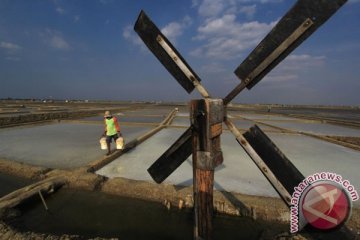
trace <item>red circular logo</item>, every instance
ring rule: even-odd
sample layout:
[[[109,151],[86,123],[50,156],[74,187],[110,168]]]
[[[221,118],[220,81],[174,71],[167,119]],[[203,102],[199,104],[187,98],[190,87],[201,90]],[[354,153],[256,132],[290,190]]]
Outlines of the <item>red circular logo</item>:
[[[302,212],[307,222],[317,229],[326,230],[332,229],[342,224],[346,221],[350,214],[351,208],[351,203],[348,196],[345,191],[341,188],[333,184],[322,182],[311,186],[304,196],[302,203]]]

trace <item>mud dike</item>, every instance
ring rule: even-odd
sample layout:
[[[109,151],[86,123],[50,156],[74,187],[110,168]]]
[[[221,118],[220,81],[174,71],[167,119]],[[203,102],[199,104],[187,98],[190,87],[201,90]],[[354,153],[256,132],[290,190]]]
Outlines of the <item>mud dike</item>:
[[[26,219],[26,215],[31,216],[31,209],[37,208],[50,216],[53,208],[52,202],[65,196],[84,192],[93,198],[101,196],[118,199],[126,198],[134,202],[144,200],[159,207],[164,219],[171,223],[168,215],[185,216],[193,207],[191,164],[189,159],[162,184],[158,185],[153,182],[146,170],[161,154],[189,125],[187,106],[171,106],[147,104],[99,105],[85,105],[70,106],[52,104],[52,109],[59,110],[55,116],[53,111],[41,113],[39,117],[35,111],[40,107],[29,103],[14,103],[10,106],[3,103],[2,110],[6,112],[1,118],[12,118],[10,125],[8,120],[1,121],[0,138],[2,149],[0,149],[0,174],[10,182],[17,182],[11,187],[5,188],[0,201],[2,221],[0,225],[0,234],[3,239],[95,239],[117,237],[121,239],[127,234],[112,232],[103,228],[110,233],[90,233],[86,234],[86,230],[62,230],[57,232],[25,230],[18,227],[23,223],[17,219]],[[232,107],[228,113],[239,130],[244,131],[256,122],[293,160],[295,164],[306,176],[315,172],[328,171],[336,172],[351,180],[354,186],[360,186],[360,178],[357,174],[360,156],[357,140],[360,136],[360,129],[356,126],[330,124],[320,119],[298,117],[292,114],[267,113],[264,106],[251,107]],[[289,210],[245,153],[237,146],[229,132],[225,130],[223,134],[223,149],[227,161],[216,169],[217,178],[215,182],[214,203],[217,218],[221,219],[228,215],[232,222],[238,224],[231,230],[244,228],[258,236],[250,235],[248,239],[292,239],[307,238],[306,234],[291,236],[285,233],[289,226]],[[98,147],[98,140],[103,130],[101,113],[110,108],[117,115],[126,141],[125,149],[121,151],[116,150],[108,157]],[[360,226],[360,206],[355,203],[351,218],[347,224],[348,228],[356,234]],[[245,227],[250,223],[235,222],[240,219],[245,219],[264,228]],[[69,201],[81,205],[87,203],[75,200],[80,196]],[[108,207],[100,205],[96,207],[99,211]],[[86,221],[107,221],[94,218]],[[38,225],[46,225],[51,223],[42,222]],[[24,113],[16,115],[19,109]],[[133,208],[140,208],[145,202]],[[350,143],[344,139],[354,139]],[[62,206],[64,210],[72,207]],[[137,231],[142,231],[140,224]],[[19,178],[25,180],[13,180]]]

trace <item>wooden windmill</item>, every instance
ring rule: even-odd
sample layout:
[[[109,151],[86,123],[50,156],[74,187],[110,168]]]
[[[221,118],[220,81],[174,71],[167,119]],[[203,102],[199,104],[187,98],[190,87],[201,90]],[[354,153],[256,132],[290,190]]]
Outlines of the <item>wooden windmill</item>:
[[[169,72],[189,94],[195,87],[204,99],[191,100],[190,111],[191,126],[175,142],[148,170],[153,179],[158,183],[162,182],[174,171],[192,154],[193,164],[193,181],[195,222],[194,239],[212,239],[212,233],[214,169],[223,162],[220,140],[223,122],[224,122],[240,144],[270,182],[287,205],[291,205],[291,196],[294,187],[305,178],[257,125],[242,135],[226,115],[226,107],[244,88],[251,89],[278,64],[314,32],[344,4],[347,0],[299,0],[285,15],[242,63],[238,67],[234,72],[242,81],[223,99],[214,99],[202,85],[199,77],[191,68],[180,54],[145,13],[141,12],[135,24],[134,29],[152,52]]]

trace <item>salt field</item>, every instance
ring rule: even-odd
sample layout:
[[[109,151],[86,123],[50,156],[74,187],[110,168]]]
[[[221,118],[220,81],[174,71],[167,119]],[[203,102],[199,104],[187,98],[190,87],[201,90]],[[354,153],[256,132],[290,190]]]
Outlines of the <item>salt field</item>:
[[[178,126],[189,127],[190,125],[190,121],[189,117],[185,117],[179,116],[177,118],[176,116],[172,122],[173,127],[174,126]]]
[[[181,227],[185,231],[192,228],[189,212],[182,212],[172,209],[170,213],[163,205],[151,207],[153,212],[144,213],[142,204],[128,199],[118,200],[119,196],[114,197],[106,194],[122,195],[124,190],[117,190],[120,181],[125,181],[124,186],[130,193],[134,183],[134,192],[124,196],[156,200],[167,197],[177,201],[177,195],[192,188],[193,181],[192,158],[191,156],[176,169],[161,185],[156,185],[147,170],[182,134],[190,125],[188,108],[181,106],[175,111],[175,107],[146,104],[133,106],[124,104],[120,106],[113,105],[111,109],[117,117],[126,143],[132,146],[125,151],[115,151],[112,143],[113,153],[110,157],[105,156],[106,151],[100,149],[99,139],[104,130],[103,119],[103,109],[92,112],[88,115],[78,114],[70,115],[69,119],[49,119],[45,121],[24,124],[20,122],[18,126],[7,127],[4,125],[0,130],[0,194],[4,195],[36,181],[27,177],[27,165],[32,177],[55,174],[59,170],[80,172],[71,185],[85,184],[87,190],[93,191],[76,193],[71,190],[62,190],[47,200],[54,215],[44,214],[41,210],[42,206],[37,200],[29,205],[23,205],[24,216],[8,223],[20,231],[31,231],[59,234],[65,233],[78,234],[89,237],[97,236],[108,237],[119,234],[135,237],[133,224],[120,229],[110,223],[121,218],[131,218],[131,215],[148,214],[150,218],[141,215],[144,221],[156,221],[160,224],[152,226],[156,230],[163,222],[188,220]],[[358,173],[360,166],[360,152],[353,143],[349,148],[346,142],[332,142],[321,135],[349,137],[353,140],[359,137],[360,128],[346,126],[284,115],[250,111],[231,110],[228,117],[242,133],[257,124],[301,172],[305,176],[319,172],[336,172],[351,182],[355,187],[360,186],[360,177]],[[215,169],[214,189],[230,202],[245,205],[258,200],[257,210],[259,215],[264,214],[265,219],[272,219],[267,201],[278,201],[280,208],[274,209],[283,219],[288,215],[286,208],[281,201],[279,195],[235,139],[224,123],[221,138],[221,146],[225,162]],[[236,230],[236,224],[243,224],[253,229],[259,229],[245,221],[240,223],[233,220],[220,220],[219,224],[235,236],[248,234]],[[108,221],[101,221],[117,200],[121,202],[119,210],[125,207],[128,212],[110,217]],[[175,195],[171,196],[163,190],[150,190],[157,187],[174,186]],[[93,218],[93,227],[82,225],[80,215],[86,218]],[[14,163],[19,169],[19,174],[13,169],[11,175],[6,172]],[[54,220],[54,216],[58,220],[57,224],[37,224],[33,219],[40,223]],[[158,235],[154,232],[148,232],[156,239],[166,239],[166,235]],[[100,208],[92,215],[87,212],[89,208]],[[253,200],[239,201],[239,196],[246,196]],[[85,205],[80,209],[76,208],[79,200]],[[140,212],[128,211],[136,205]],[[153,184],[148,188],[137,188],[145,184]],[[65,219],[74,218],[73,223],[69,225]],[[353,203],[354,208],[360,208],[359,201]],[[84,202],[90,196],[94,201]],[[63,202],[73,202],[66,207]],[[104,229],[110,234],[101,234]],[[72,113],[71,107],[65,111]],[[248,239],[256,239],[251,234]],[[315,134],[310,136],[301,132]],[[225,236],[222,230],[218,234]],[[87,111],[93,111],[90,106]]]
[[[118,120],[118,122],[126,122],[145,123],[158,123],[160,122],[165,118],[161,116],[156,117],[152,116],[147,116],[133,115],[135,116],[129,115],[119,114],[115,114]],[[96,116],[94,117],[90,117],[82,119],[80,120],[87,121],[96,121],[103,122],[104,117],[102,116]]]
[[[306,176],[319,172],[335,172],[354,183],[360,183],[360,176],[357,171],[360,167],[360,152],[330,143],[325,142],[305,136],[269,133],[270,137],[301,172]],[[222,187],[217,190],[222,190],[253,195],[279,197],[277,193],[245,152],[236,141],[232,134],[226,132],[222,134],[222,148],[224,156],[224,163],[218,167],[215,173],[215,188]],[[122,156],[95,173],[112,178],[121,177],[138,180],[153,181],[146,170],[154,161],[160,157],[163,152],[182,134],[183,130],[173,129],[165,129],[158,133],[134,150]],[[190,158],[181,165],[166,181],[171,184],[188,186],[192,185],[192,163]],[[360,202],[355,202],[359,206]]]
[[[238,117],[243,118],[254,120],[285,120],[296,121],[297,119],[295,118],[291,118],[277,115],[261,114],[243,113],[240,114],[235,112],[229,112],[230,115],[234,117]]]
[[[261,120],[260,122],[262,122],[270,124],[279,127],[292,130],[305,132],[317,134],[321,135],[344,136],[356,137],[360,137],[360,130],[347,127],[338,126],[330,125],[332,124],[320,123],[315,123],[293,122],[281,122]]]
[[[100,150],[99,140],[104,130],[103,124],[90,124],[68,123],[55,123],[41,126],[4,129],[0,129],[0,158],[26,163],[34,165],[52,168],[69,169],[82,166],[103,156],[105,152]],[[127,141],[132,140],[149,130],[151,128],[143,127],[121,126],[122,132]]]
[[[270,0],[252,1],[217,0],[163,1],[124,1],[104,0],[86,1],[53,0],[49,1],[0,1],[0,78],[2,82],[0,89],[0,240],[234,240],[360,240],[360,126],[359,83],[360,29],[358,25],[360,0],[311,1],[307,0],[287,1]]]

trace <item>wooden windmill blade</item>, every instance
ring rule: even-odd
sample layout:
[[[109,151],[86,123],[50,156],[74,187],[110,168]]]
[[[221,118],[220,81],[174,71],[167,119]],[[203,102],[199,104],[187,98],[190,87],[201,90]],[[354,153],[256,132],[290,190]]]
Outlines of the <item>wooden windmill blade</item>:
[[[171,147],[152,164],[148,170],[149,173],[156,183],[161,183],[174,171],[192,154],[192,142],[191,138],[192,134],[192,130],[190,126],[180,137],[179,137]]]
[[[259,127],[255,126],[242,135],[230,119],[226,118],[225,123],[230,131],[232,132],[238,142],[268,180],[279,194],[285,203],[289,206],[291,205],[291,196],[293,192],[293,188],[304,179],[304,177],[271,140],[263,133]]]
[[[299,0],[281,19],[271,31],[239,66],[234,73],[240,78],[241,83],[236,87],[223,99],[225,106],[240,93],[245,88],[251,89],[255,85],[278,64],[313,33],[344,4],[347,0]],[[243,135],[241,135],[234,125],[229,119],[225,119],[225,123],[235,136],[240,145],[241,145],[278,192],[285,202],[289,205],[293,187],[303,180],[303,176],[270,139],[266,135],[259,127],[255,126]]]
[[[271,140],[256,124],[243,134],[244,137],[252,147],[263,160],[264,162],[277,178],[279,182],[283,185],[289,194],[293,193],[295,187],[305,178],[303,175],[284,154]]]
[[[146,45],[168,71],[188,93],[191,93],[195,87],[196,87],[202,96],[206,98],[210,97],[208,92],[204,89],[200,83],[201,80],[198,76],[187,63],[185,60],[171,43],[161,32],[158,28],[145,13],[144,11],[141,11],[135,24],[134,29]]]
[[[237,87],[224,98],[224,104],[227,104],[241,92],[245,88],[251,89],[296,48],[312,34],[336,12],[347,0],[299,0],[281,19],[270,32],[238,67],[234,72],[241,81],[241,82]]]
[[[229,129],[235,136],[235,137],[238,142],[268,180],[289,208],[292,204],[291,199],[294,191],[294,187],[297,187],[305,178],[302,174],[271,140],[256,124],[243,134],[240,133],[233,123],[229,119],[225,119],[225,122]],[[337,239],[355,239],[353,234],[345,224],[336,232],[330,232],[328,235]],[[307,224],[300,226],[300,230],[304,228],[306,229],[310,229],[311,236],[317,239],[320,235],[316,232]]]
[[[200,79],[187,63],[181,55],[166,37],[161,32],[159,29],[143,11],[141,11],[135,24],[134,29],[149,49],[169,72],[189,94],[195,87],[205,99],[210,97],[210,96],[206,89],[200,84]],[[156,160],[148,170],[148,171],[151,176],[157,183],[161,183],[163,181],[187,159],[192,154],[192,140],[191,142],[192,130],[190,126],[184,133],[160,158]]]

